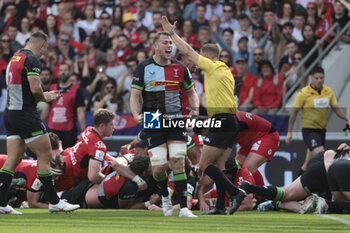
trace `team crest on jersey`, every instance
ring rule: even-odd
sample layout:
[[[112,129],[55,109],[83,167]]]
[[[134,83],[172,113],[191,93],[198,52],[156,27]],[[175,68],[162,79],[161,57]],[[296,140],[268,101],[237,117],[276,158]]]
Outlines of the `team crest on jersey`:
[[[151,87],[162,86],[175,86],[179,85],[180,82],[176,81],[172,81],[168,80],[169,81],[151,81],[150,84]]]
[[[175,68],[173,69],[174,73],[174,77],[179,77],[178,72],[179,69],[177,68]]]
[[[13,56],[11,60],[11,62],[19,62],[20,61],[22,57],[20,56]]]

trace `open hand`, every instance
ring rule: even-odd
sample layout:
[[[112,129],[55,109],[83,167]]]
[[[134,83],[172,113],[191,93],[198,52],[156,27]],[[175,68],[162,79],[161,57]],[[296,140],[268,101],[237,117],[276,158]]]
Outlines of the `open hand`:
[[[172,30],[175,30],[177,21],[174,21],[176,22],[172,25],[168,20],[166,16],[162,16],[161,21],[162,26],[164,30],[164,31],[168,32]]]

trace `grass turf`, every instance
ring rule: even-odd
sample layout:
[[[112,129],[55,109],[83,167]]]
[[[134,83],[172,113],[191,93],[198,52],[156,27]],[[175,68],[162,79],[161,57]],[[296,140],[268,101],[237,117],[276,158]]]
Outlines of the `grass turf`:
[[[161,211],[131,210],[79,210],[73,213],[66,213],[50,214],[48,210],[40,209],[21,209],[24,215],[0,215],[0,232],[9,233],[15,232],[26,233],[36,233],[43,232],[47,233],[62,232],[68,233],[69,232],[125,232],[129,233],[140,232],[161,233],[174,232],[178,232],[182,233],[189,232],[216,232],[220,233],[225,232],[296,232],[350,232],[350,226],[334,220],[328,219],[315,215],[304,215],[281,212],[270,212],[260,213],[256,211],[244,212],[238,212],[231,216],[200,216],[198,211],[193,211],[200,217],[193,219],[177,217],[178,211],[174,213],[173,217],[164,217]],[[330,215],[332,216],[349,220],[349,217],[344,215]]]

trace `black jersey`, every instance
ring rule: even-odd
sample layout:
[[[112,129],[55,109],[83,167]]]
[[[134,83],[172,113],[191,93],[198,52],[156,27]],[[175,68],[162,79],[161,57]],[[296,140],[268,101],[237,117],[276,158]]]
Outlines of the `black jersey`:
[[[6,79],[8,91],[7,110],[17,110],[36,111],[36,102],[34,97],[30,89],[28,78],[30,76],[39,76],[41,71],[41,64],[39,58],[34,55],[30,50],[22,49],[12,57],[6,71]]]

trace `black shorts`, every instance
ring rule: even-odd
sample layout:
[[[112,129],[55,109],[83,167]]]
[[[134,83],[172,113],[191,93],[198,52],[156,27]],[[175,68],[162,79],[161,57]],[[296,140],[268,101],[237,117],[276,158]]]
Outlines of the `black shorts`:
[[[311,151],[316,148],[325,145],[325,140],[326,130],[319,129],[303,128],[302,131],[303,138],[305,143],[310,150]]]
[[[144,129],[143,132],[143,138],[147,139],[148,143],[148,149],[151,149],[165,143],[170,140],[182,141],[187,142],[187,132],[185,128],[174,128],[170,129]]]
[[[77,135],[78,135],[76,126],[75,128],[74,126],[73,129],[69,131],[61,131],[53,130],[48,128],[49,131],[55,133],[60,139],[62,141],[63,149],[65,149],[69,147],[73,147],[75,144],[77,140]]]
[[[310,194],[313,193],[324,192],[329,190],[328,184],[327,181],[327,173],[325,169],[324,160],[324,152],[320,152],[310,159],[307,169],[301,176],[300,179],[302,185],[305,191]]]
[[[239,130],[239,124],[237,118],[235,114],[224,113],[222,114],[217,114],[211,117],[216,120],[220,120],[222,122],[220,128],[210,128],[207,134],[203,139],[205,145],[221,148],[223,149],[232,148],[234,140],[235,140],[238,134]]]
[[[344,191],[349,192],[350,190],[350,183],[349,179],[350,175],[350,161],[346,159],[342,159],[335,162],[329,167],[327,176],[328,180],[328,183],[331,191]]]
[[[45,126],[42,122],[37,112],[33,111],[11,110],[5,110],[4,117],[4,121],[7,132],[7,137],[12,136],[19,135],[22,139],[26,139],[37,136],[45,134],[47,131]]]

